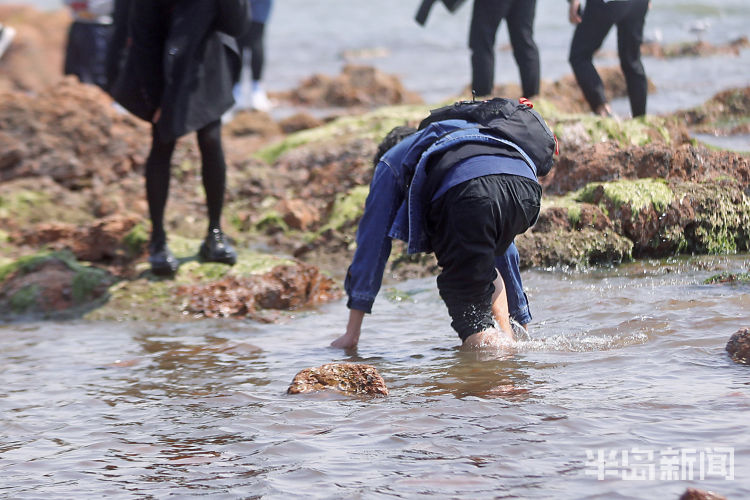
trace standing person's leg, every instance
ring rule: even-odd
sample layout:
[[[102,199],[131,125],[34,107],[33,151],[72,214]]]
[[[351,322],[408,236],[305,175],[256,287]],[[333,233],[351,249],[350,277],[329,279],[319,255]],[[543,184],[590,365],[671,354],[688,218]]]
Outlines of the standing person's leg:
[[[631,0],[632,5],[629,12],[617,25],[618,41],[618,52],[621,68],[625,77],[631,109],[633,117],[645,115],[647,98],[648,86],[645,70],[641,61],[641,48],[645,19],[648,9],[649,0]]]
[[[601,113],[607,102],[603,83],[592,62],[594,54],[601,46],[605,38],[614,23],[607,14],[606,7],[602,0],[588,0],[584,10],[581,23],[577,25],[570,47],[569,60],[577,81],[591,109],[596,113]]]
[[[538,48],[533,39],[533,26],[535,15],[536,0],[515,0],[508,11],[507,22],[511,44],[520,75],[523,94],[526,98],[531,98],[539,94],[540,82],[540,62]]]
[[[226,241],[221,228],[221,221],[226,183],[226,165],[222,147],[221,132],[221,122],[217,120],[197,131],[197,138],[202,160],[202,179],[206,197],[209,222],[208,227],[208,236],[201,246],[200,255],[205,261],[220,262],[232,265],[236,262],[236,254],[234,250]]]
[[[472,79],[472,90],[479,96],[489,95],[493,92],[495,60],[494,48],[497,30],[502,19],[507,12],[509,2],[505,0],[474,0],[469,36],[469,47],[471,51]]]
[[[166,234],[164,226],[164,215],[169,191],[171,158],[176,142],[174,140],[163,142],[160,137],[156,126],[152,126],[152,143],[150,152],[145,165],[146,194],[152,227],[149,249],[150,256],[149,260],[152,270],[156,274],[173,274],[177,269],[178,263],[167,247]]]

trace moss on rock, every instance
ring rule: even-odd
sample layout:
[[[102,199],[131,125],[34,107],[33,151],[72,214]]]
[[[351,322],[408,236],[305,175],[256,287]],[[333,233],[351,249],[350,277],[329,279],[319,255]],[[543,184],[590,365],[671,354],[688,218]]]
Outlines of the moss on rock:
[[[286,152],[310,143],[320,143],[337,140],[351,140],[357,138],[368,138],[376,142],[380,141],[393,127],[407,123],[416,122],[427,116],[430,108],[423,106],[409,105],[405,106],[393,106],[383,107],[363,115],[342,117],[322,126],[305,130],[291,134],[281,141],[258,152],[256,156],[267,163],[273,163]]]
[[[602,232],[590,229],[583,229],[574,231],[560,230],[542,233],[530,232],[520,235],[515,239],[522,261],[522,267],[544,267],[557,266],[584,267],[592,265],[602,265],[618,264],[624,261],[630,260],[633,244],[629,239],[613,232]]]
[[[575,194],[575,200],[600,204],[604,209],[609,203],[617,209],[624,205],[628,205],[632,214],[636,215],[642,210],[648,207],[652,207],[657,211],[663,211],[671,204],[675,197],[674,193],[665,180],[661,179],[644,178],[632,180],[622,180],[600,183],[590,183]]]

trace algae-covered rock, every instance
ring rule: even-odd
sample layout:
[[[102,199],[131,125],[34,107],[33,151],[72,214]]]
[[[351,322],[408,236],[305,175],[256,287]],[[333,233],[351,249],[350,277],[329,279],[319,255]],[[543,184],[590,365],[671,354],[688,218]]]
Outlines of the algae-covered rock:
[[[612,222],[614,230],[633,241],[633,257],[653,256],[657,257],[683,253],[733,253],[750,249],[750,200],[738,183],[728,179],[698,183],[673,181],[669,182],[659,179],[639,179],[589,184],[575,194],[575,199],[598,205]]]
[[[107,297],[109,287],[115,282],[115,278],[105,270],[83,265],[68,251],[61,252],[46,252],[22,258],[0,268],[0,310],[7,311],[1,320],[10,320],[23,317],[42,318],[69,317],[79,316],[101,304]]]
[[[315,392],[323,390],[331,390],[349,395],[388,395],[388,390],[384,380],[374,366],[365,364],[343,363],[329,363],[316,368],[308,368],[301,371],[296,375],[288,389],[288,394],[295,394]]]
[[[617,264],[631,259],[632,242],[626,238],[614,232],[600,232],[589,228],[579,230],[568,230],[560,229],[548,232],[528,232],[516,237],[515,242],[520,254],[522,267],[552,267],[557,266],[584,267],[592,265],[606,265]]]

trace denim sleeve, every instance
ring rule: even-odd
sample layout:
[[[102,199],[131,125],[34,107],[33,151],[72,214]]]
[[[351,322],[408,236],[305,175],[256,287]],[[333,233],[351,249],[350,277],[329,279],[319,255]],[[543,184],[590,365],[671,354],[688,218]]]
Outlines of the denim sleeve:
[[[356,236],[357,247],[351,264],[348,269],[345,284],[345,289],[349,298],[346,307],[370,313],[376,296],[381,286],[385,266],[391,251],[391,239],[388,234],[399,206],[403,201],[402,186],[386,163],[380,161],[376,167],[365,206],[364,212],[359,224]]]
[[[510,317],[522,325],[528,324],[532,318],[529,307],[527,297],[523,289],[519,265],[520,259],[518,251],[514,243],[511,244],[503,255],[495,257],[495,264],[502,277],[506,290]]]

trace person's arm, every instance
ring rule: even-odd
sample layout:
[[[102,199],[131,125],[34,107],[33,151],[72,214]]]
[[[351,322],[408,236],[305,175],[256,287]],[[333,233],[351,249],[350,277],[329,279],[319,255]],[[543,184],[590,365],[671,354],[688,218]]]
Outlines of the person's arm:
[[[569,21],[573,24],[578,24],[582,21],[581,12],[581,5],[580,0],[569,0]]]
[[[349,317],[345,334],[332,342],[331,345],[333,347],[346,349],[355,347],[358,343],[361,331],[361,326],[366,312],[355,309],[350,309]]]
[[[364,212],[359,224],[356,237],[357,247],[346,277],[345,288],[349,298],[347,303],[350,313],[346,333],[332,342],[331,347],[347,348],[356,346],[359,340],[364,315],[371,312],[372,305],[382,283],[382,279],[391,248],[391,239],[388,235],[397,211],[403,200],[402,187],[393,172],[387,164],[381,161],[376,167],[365,206]]]

